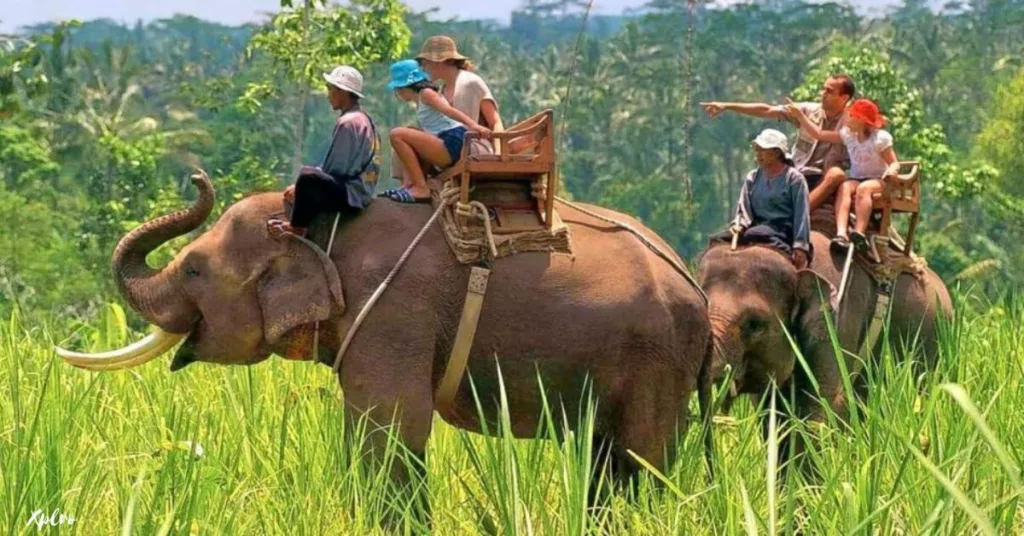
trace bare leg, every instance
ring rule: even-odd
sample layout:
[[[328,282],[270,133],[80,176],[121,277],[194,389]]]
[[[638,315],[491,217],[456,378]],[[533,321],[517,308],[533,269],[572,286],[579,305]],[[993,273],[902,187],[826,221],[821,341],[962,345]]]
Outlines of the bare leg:
[[[421,157],[428,163],[442,167],[448,167],[451,163],[451,159],[441,139],[436,136],[421,131],[402,127],[391,131],[391,138],[392,146],[404,166],[407,179],[410,184],[408,191],[415,198],[428,198],[430,194],[419,158]],[[403,182],[407,181],[403,177]]]
[[[866,233],[873,206],[873,194],[882,191],[883,187],[881,182],[877,180],[870,180],[860,183],[856,190],[856,213],[857,219],[856,226],[856,230],[862,234]]]
[[[852,200],[859,182],[850,180],[845,182],[840,186],[835,203],[836,207],[837,236],[848,237],[848,231],[849,215],[852,203]]]
[[[846,181],[846,175],[844,170],[838,167],[832,167],[826,172],[818,186],[810,193],[809,200],[809,210],[812,212],[821,207],[830,198],[834,197],[836,190]]]

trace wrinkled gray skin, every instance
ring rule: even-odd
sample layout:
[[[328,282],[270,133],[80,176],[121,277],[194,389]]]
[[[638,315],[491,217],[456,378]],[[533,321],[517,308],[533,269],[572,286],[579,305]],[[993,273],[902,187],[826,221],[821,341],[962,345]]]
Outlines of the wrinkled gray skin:
[[[686,430],[688,400],[712,346],[706,305],[694,287],[633,236],[568,208],[559,208],[574,240],[574,256],[525,253],[498,260],[492,272],[468,366],[453,407],[440,411],[447,423],[476,432],[481,429],[469,382],[470,374],[490,415],[500,395],[495,360],[501,367],[515,436],[535,437],[542,408],[537,376],[542,376],[557,421],[560,403],[570,417],[577,415],[585,380],[589,375],[599,402],[596,418],[597,439],[612,442],[612,470],[628,476],[640,468],[625,452],[631,450],[661,469],[671,462],[677,430]],[[276,240],[267,234],[266,220],[283,213],[281,193],[254,195],[231,206],[212,227],[189,244],[162,270],[145,267],[144,255],[167,240],[196,228],[207,218],[214,194],[208,181],[196,179],[201,196],[194,207],[142,225],[123,239],[114,256],[114,271],[126,300],[148,320],[173,333],[191,333],[173,358],[172,371],[196,361],[226,364],[256,364],[272,354],[310,353],[312,324],[320,320],[320,362],[330,365],[352,321],[433,212],[431,207],[376,200],[361,216],[341,224],[329,260],[290,235]],[[414,454],[422,455],[431,427],[435,388],[443,374],[463,305],[470,268],[456,262],[437,223],[428,233],[362,325],[343,359],[339,377],[347,410],[387,424],[396,413],[400,437]],[[595,206],[590,209],[633,224],[668,252],[672,249],[633,219]],[[310,229],[310,240],[326,246],[329,216]],[[406,479],[400,463],[393,478]]]
[[[821,397],[842,417],[847,415],[849,401],[845,397],[838,361],[830,343],[824,312],[836,319],[829,293],[838,289],[845,257],[830,252],[828,237],[816,231],[811,233],[815,255],[809,270],[798,272],[788,258],[774,250],[760,246],[748,246],[732,251],[728,244],[712,246],[703,254],[697,278],[708,295],[715,348],[711,375],[717,382],[724,378],[726,364],[732,368],[737,394],[766,395],[772,378],[787,394],[791,383],[795,388],[798,416],[821,420],[824,408],[809,395],[814,390],[783,330],[784,323],[800,348],[821,390]],[[891,301],[890,341],[899,358],[904,358],[901,341],[919,341],[917,359],[930,369],[934,364],[937,352],[937,332],[939,319],[952,319],[953,309],[948,291],[938,276],[928,269],[921,280],[905,273],[898,278]],[[851,279],[838,315],[837,334],[844,349],[856,354],[867,332],[876,302],[877,283],[855,262]],[[845,363],[849,371],[856,373],[863,369],[863,361],[846,356]],[[872,355],[879,355],[884,332],[872,350]]]

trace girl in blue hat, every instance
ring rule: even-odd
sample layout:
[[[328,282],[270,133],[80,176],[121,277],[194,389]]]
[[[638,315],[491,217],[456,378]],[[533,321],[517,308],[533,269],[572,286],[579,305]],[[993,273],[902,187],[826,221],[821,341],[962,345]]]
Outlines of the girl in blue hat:
[[[449,167],[460,159],[467,129],[489,138],[490,131],[448,103],[430,82],[427,74],[421,70],[416,60],[402,60],[390,66],[391,81],[387,86],[404,102],[417,102],[417,115],[420,129],[401,127],[393,129],[390,134],[391,145],[404,167],[401,189],[384,191],[383,196],[402,203],[430,202],[430,194],[420,160],[443,169]]]

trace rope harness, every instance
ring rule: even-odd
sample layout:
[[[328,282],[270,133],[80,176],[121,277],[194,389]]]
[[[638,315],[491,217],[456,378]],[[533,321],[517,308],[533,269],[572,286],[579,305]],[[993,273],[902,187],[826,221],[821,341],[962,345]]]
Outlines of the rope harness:
[[[637,237],[640,241],[657,255],[667,262],[693,286],[707,305],[708,298],[705,292],[685,267],[681,265],[673,258],[651,241],[639,231],[627,223],[603,216],[564,199],[556,196],[555,200],[580,212],[589,216],[627,231]]]
[[[465,370],[477,327],[490,273],[490,269],[474,266],[471,270],[462,315],[445,372],[435,393],[435,404],[440,410],[449,407],[453,402]],[[497,256],[497,251],[486,206],[476,200],[465,204],[458,201],[458,187],[443,189],[441,200],[431,216],[414,238],[386,277],[363,306],[348,331],[336,355],[332,368],[335,373],[339,372],[343,358],[357,331],[431,226],[436,222],[446,208],[453,204],[458,215],[476,219],[482,222],[485,230],[485,237],[478,245],[488,248],[492,255]],[[706,303],[708,298],[687,269],[631,225],[599,214],[556,196],[556,201],[591,217],[631,233],[643,244],[668,263],[690,283]],[[332,247],[339,219],[336,215],[328,245],[328,253]],[[313,344],[314,358],[318,352],[319,325],[317,321]]]
[[[442,213],[447,204],[441,203],[436,209],[430,218],[417,234],[384,280],[377,288],[360,311],[352,325],[349,329],[337,354],[332,368],[335,373],[339,372],[342,359],[356,332],[365,319],[369,312],[396,276],[400,269],[408,259],[412,252],[422,239],[426,232]]]
[[[482,221],[484,229],[484,237],[474,238],[465,237],[458,238],[462,245],[475,246],[487,249],[493,259],[498,258],[498,249],[493,234],[488,210],[484,204],[478,201],[471,201],[467,204],[462,203],[458,200],[460,196],[460,186],[454,182],[450,182],[444,185],[440,193],[440,206],[446,206],[454,203],[456,216],[464,217],[468,219],[477,219]]]
[[[435,394],[435,405],[442,409],[447,408],[453,401],[466,366],[470,349],[474,339],[490,272],[490,270],[479,267],[472,267],[467,295],[454,344],[442,379]],[[465,204],[458,201],[458,188],[453,195],[446,195],[428,220],[416,235],[382,283],[377,288],[363,307],[350,327],[336,355],[332,368],[333,372],[338,373],[344,356],[356,333],[376,303],[396,276],[429,229],[437,220],[448,206],[454,203],[458,214],[482,220],[485,230],[485,241],[493,255],[497,254],[487,209],[482,203],[475,201]],[[337,217],[329,244],[333,244],[333,239],[337,226]],[[314,339],[314,353],[316,350],[318,329]]]
[[[325,251],[329,258],[332,249],[340,217],[340,212],[335,214],[335,216],[326,250]],[[314,332],[312,357],[315,361],[318,357],[319,327],[320,320],[315,321]]]

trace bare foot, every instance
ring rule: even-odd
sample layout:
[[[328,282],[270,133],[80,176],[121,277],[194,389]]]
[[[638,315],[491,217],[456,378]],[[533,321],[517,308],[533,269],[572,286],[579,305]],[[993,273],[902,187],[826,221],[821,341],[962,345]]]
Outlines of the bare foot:
[[[272,219],[267,221],[267,228],[270,235],[275,238],[280,238],[286,233],[294,234],[301,237],[305,236],[307,229],[290,226],[290,223],[284,220],[276,219]]]

